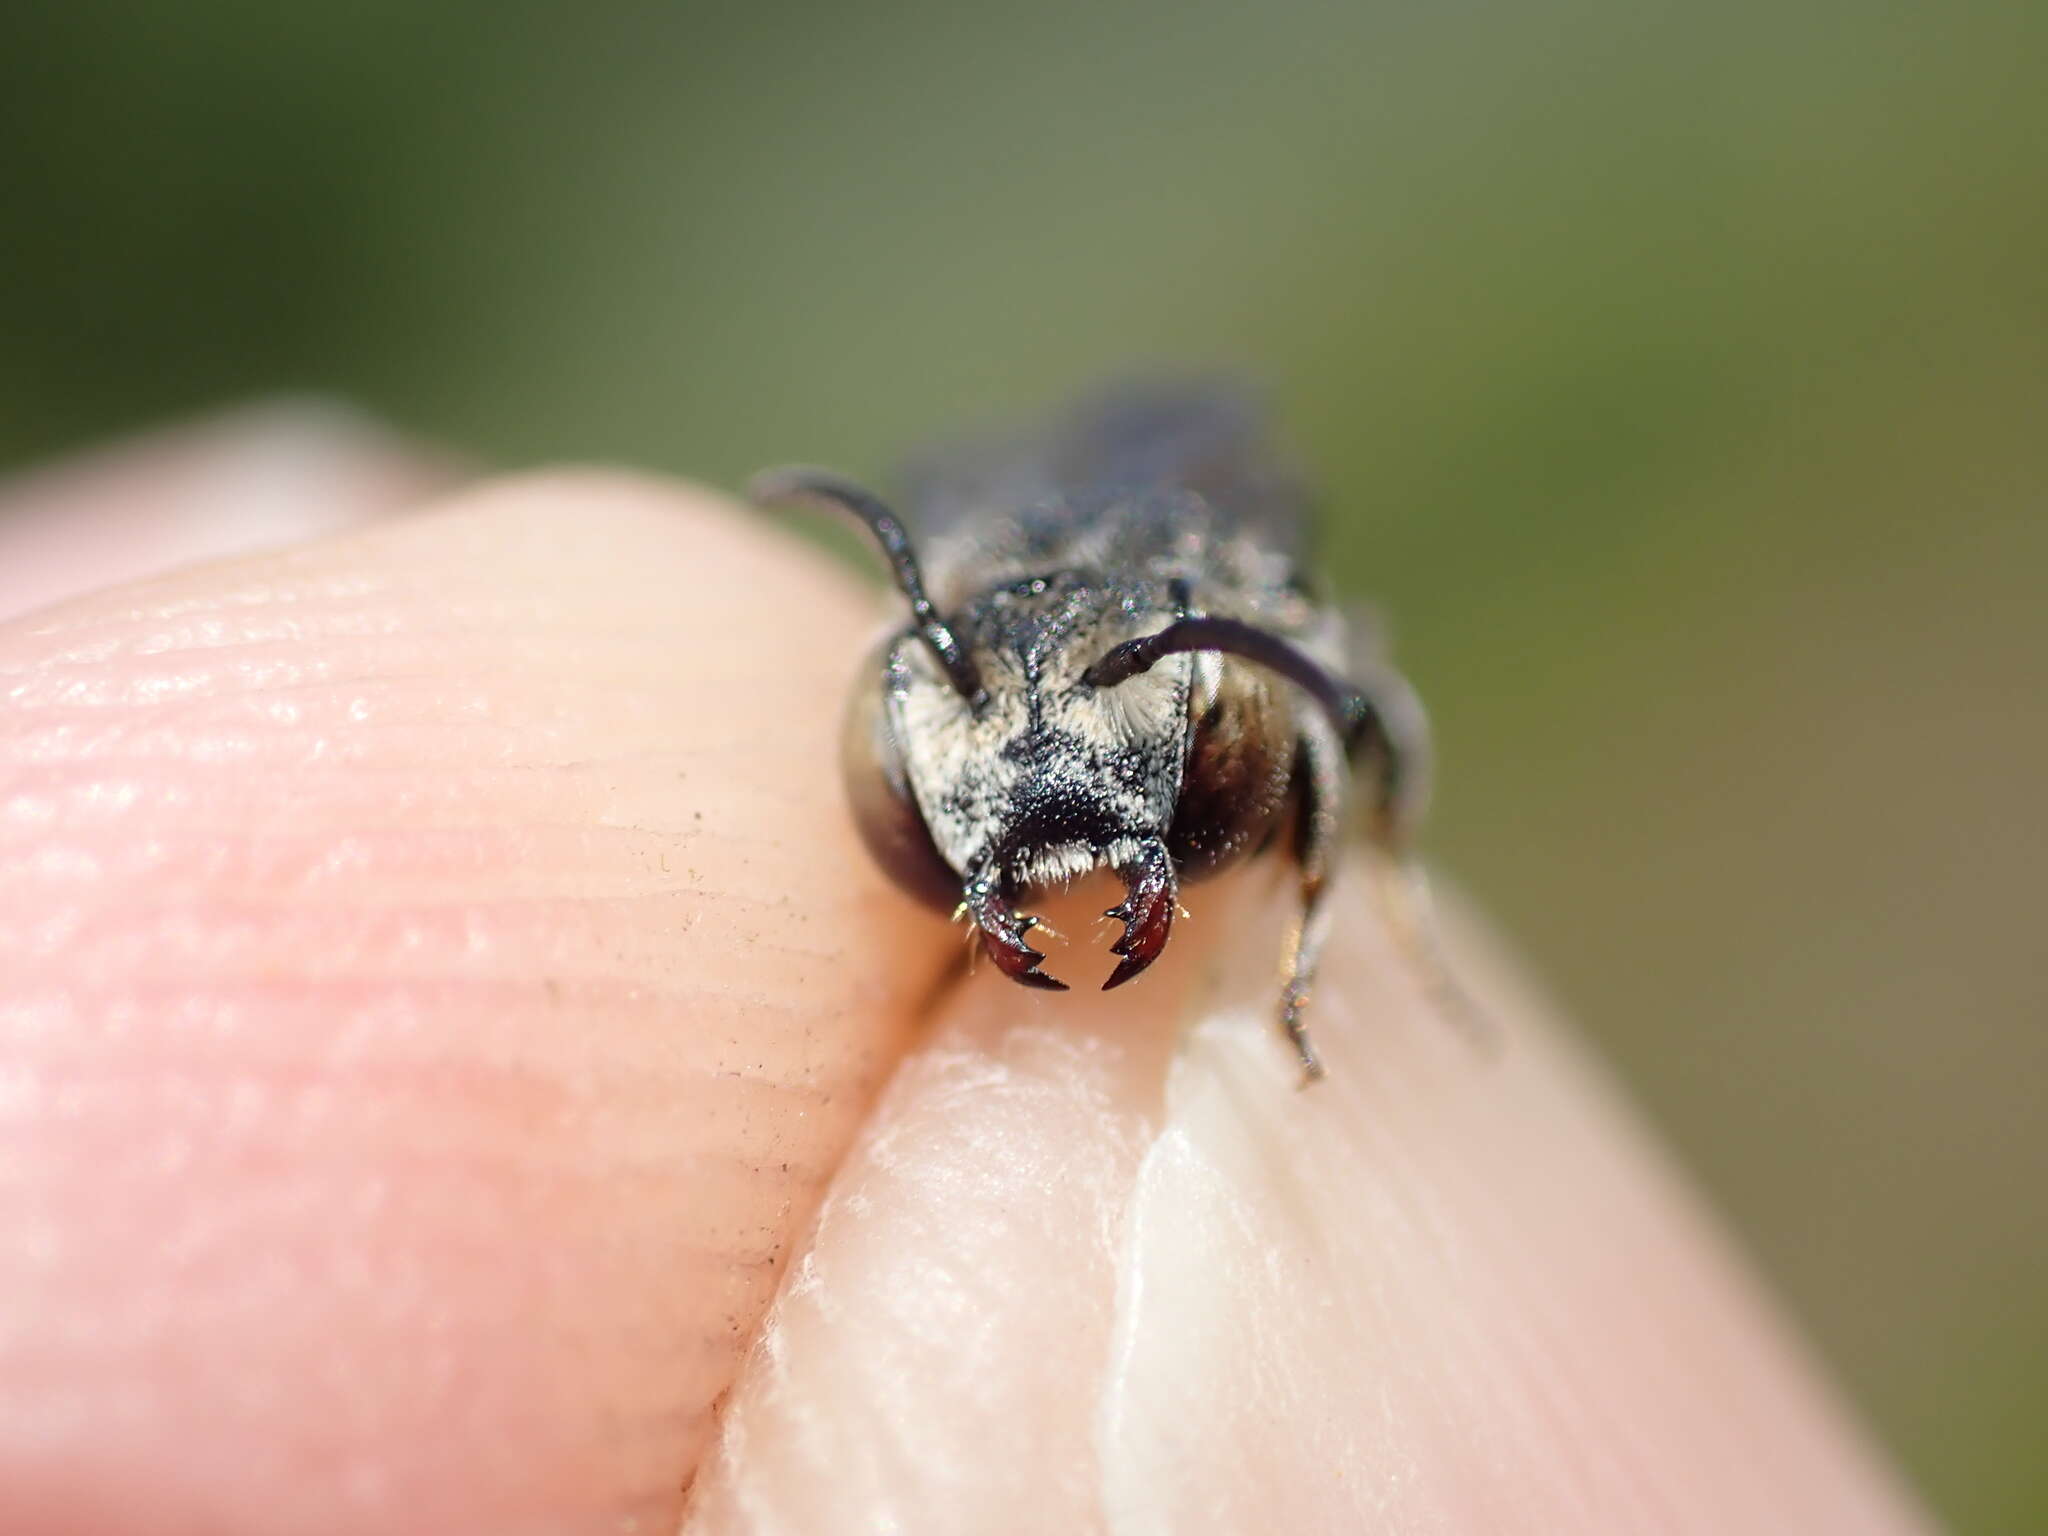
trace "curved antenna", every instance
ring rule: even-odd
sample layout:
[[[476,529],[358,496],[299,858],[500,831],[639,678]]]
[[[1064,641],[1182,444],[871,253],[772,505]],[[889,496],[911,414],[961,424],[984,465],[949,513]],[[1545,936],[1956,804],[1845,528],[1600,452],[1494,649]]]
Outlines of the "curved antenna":
[[[895,583],[909,603],[917,631],[963,698],[978,710],[987,700],[977,668],[925,592],[920,569],[907,529],[885,503],[859,485],[829,471],[806,466],[787,466],[760,473],[748,485],[747,498],[761,506],[796,504],[820,506],[852,514],[868,528],[888,561]]]
[[[1373,702],[1291,643],[1254,625],[1219,616],[1195,616],[1179,619],[1158,632],[1121,643],[1102,655],[1083,675],[1083,681],[1098,687],[1111,687],[1148,670],[1167,655],[1192,652],[1223,652],[1254,662],[1302,688],[1330,716],[1349,748],[1378,718]]]

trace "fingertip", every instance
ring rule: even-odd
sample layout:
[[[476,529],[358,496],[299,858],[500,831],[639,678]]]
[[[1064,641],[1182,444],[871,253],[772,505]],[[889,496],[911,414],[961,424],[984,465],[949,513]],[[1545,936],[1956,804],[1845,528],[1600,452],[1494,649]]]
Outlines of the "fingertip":
[[[53,1237],[0,1250],[0,1312],[33,1325],[0,1332],[0,1428],[67,1402],[59,1433],[0,1437],[0,1486],[113,1489],[100,1530],[139,1528],[292,1529],[568,1529],[671,1519],[755,1321],[870,1097],[905,1046],[915,1005],[950,950],[945,928],[887,888],[853,840],[831,771],[839,699],[871,618],[866,597],[828,564],[712,493],[614,472],[552,471],[489,484],[348,536],[86,595],[0,630],[1,728],[0,1027],[24,1091],[2,1104],[17,1162],[0,1188],[0,1225]]]
[[[927,1510],[943,1529],[1087,1528],[1138,1509],[1163,1529],[1921,1530],[1920,1515],[1855,1433],[1707,1219],[1514,968],[1457,922],[1456,965],[1510,1032],[1498,1062],[1482,1062],[1445,1017],[1371,902],[1362,867],[1344,882],[1311,1017],[1326,1068],[1313,1091],[1274,1021],[1274,971],[1287,909],[1283,881],[1202,891],[1197,911],[1228,916],[1181,934],[1150,987],[1047,1008],[991,988],[961,994],[928,1049],[907,1064],[829,1196],[800,1289],[782,1298],[740,1384],[690,1528],[861,1530],[892,1508]]]

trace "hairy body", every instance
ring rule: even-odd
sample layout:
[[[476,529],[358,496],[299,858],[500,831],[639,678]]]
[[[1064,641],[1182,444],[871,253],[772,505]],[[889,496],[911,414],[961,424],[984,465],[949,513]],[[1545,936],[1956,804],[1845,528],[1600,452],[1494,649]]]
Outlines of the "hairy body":
[[[923,564],[895,516],[860,489],[814,470],[766,476],[756,495],[832,501],[865,517],[890,555],[913,614],[857,682],[845,757],[852,802],[870,848],[908,890],[971,917],[991,958],[1020,984],[1059,989],[1026,937],[1035,920],[1015,904],[1037,891],[1107,866],[1127,885],[1111,988],[1139,974],[1167,944],[1181,882],[1217,872],[1271,842],[1292,812],[1302,879],[1302,920],[1291,942],[1281,1018],[1310,1076],[1321,1071],[1301,1021],[1322,937],[1320,911],[1355,772],[1368,780],[1373,835],[1398,853],[1419,809],[1426,732],[1411,693],[1391,670],[1372,668],[1373,687],[1348,684],[1343,622],[1314,595],[1305,563],[1305,497],[1236,392],[1182,388],[1120,393],[1091,402],[1045,434],[1003,443],[979,443],[926,463],[912,478],[911,520],[927,538]]]

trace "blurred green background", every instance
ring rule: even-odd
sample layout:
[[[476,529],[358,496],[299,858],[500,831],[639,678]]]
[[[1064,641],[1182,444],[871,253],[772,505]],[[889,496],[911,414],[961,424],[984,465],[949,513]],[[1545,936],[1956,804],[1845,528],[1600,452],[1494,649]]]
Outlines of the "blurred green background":
[[[2040,910],[2048,755],[2048,5],[1306,3],[637,5],[398,0],[287,8],[236,0],[75,0],[0,11],[0,467],[263,390],[329,390],[493,462],[612,458],[732,483],[760,463],[802,456],[881,476],[897,452],[948,426],[1040,407],[1134,363],[1234,364],[1270,382],[1331,497],[1335,571],[1388,606],[1443,737],[1436,854],[1522,942],[1648,1103],[1937,1509],[1974,1531],[2048,1530],[2048,979]]]

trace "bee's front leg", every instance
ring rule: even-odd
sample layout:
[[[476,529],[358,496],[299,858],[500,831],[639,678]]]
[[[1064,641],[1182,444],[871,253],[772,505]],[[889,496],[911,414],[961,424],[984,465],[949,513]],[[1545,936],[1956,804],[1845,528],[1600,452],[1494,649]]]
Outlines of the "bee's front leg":
[[[1327,895],[1341,846],[1344,804],[1350,776],[1343,743],[1334,725],[1321,715],[1308,715],[1301,721],[1294,780],[1298,812],[1295,853],[1301,870],[1301,914],[1289,942],[1279,1020],[1301,1062],[1304,1086],[1322,1077],[1325,1070],[1310,1040],[1305,1013],[1320,956],[1331,923]]]

